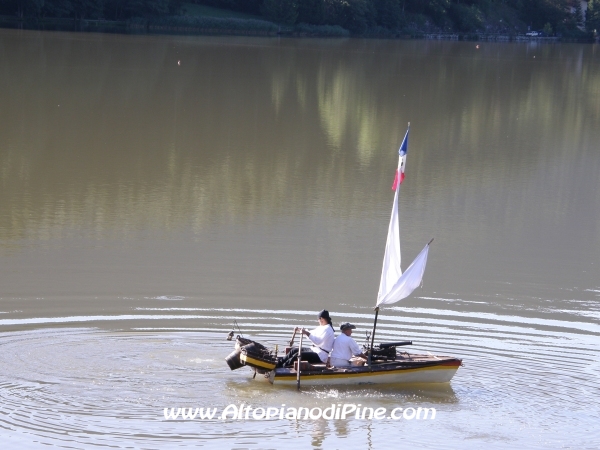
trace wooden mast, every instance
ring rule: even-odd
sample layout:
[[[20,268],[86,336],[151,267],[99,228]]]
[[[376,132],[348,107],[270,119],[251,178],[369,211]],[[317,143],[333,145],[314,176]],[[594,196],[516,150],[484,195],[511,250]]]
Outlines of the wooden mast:
[[[368,366],[371,370],[374,341],[375,334],[378,316],[379,311],[379,307],[375,307],[375,313],[373,329],[371,336],[371,340],[369,352],[368,357]]]

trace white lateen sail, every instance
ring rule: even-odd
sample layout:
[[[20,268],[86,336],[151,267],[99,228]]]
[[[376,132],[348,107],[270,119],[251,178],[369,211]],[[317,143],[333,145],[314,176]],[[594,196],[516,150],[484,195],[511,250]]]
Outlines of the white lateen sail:
[[[399,151],[399,161],[393,188],[395,192],[384,257],[379,292],[376,306],[395,303],[409,296],[421,284],[426,265],[430,241],[414,260],[404,273],[402,273],[401,266],[400,241],[398,215],[398,197],[401,183],[404,177],[404,172],[410,127],[407,131]]]

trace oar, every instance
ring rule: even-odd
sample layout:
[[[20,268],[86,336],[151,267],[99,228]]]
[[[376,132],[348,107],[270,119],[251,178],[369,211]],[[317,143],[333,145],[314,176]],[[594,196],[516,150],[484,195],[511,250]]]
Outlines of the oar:
[[[301,331],[300,342],[299,347],[297,360],[298,364],[297,373],[297,389],[300,390],[300,380],[301,366],[301,362],[302,342],[304,333],[302,332]]]
[[[293,345],[294,340],[296,335],[296,330],[297,330],[295,327],[293,335],[290,341],[289,342],[289,346],[292,347]]]

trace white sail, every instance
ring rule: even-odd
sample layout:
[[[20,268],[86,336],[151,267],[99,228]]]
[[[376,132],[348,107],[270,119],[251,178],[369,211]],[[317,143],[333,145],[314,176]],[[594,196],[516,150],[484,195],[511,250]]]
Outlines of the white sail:
[[[394,186],[395,192],[384,257],[380,284],[376,306],[395,303],[410,295],[421,283],[427,260],[430,241],[403,274],[401,268],[400,240],[398,214],[398,196],[404,173],[409,131],[407,131],[399,152],[400,156]]]
[[[427,261],[429,247],[428,243],[407,269],[388,290],[385,294],[378,297],[377,306],[385,304],[391,304],[399,301],[409,296],[421,284]]]
[[[401,257],[399,231],[398,210],[398,198],[400,187],[398,184],[395,191],[391,217],[389,225],[384,257],[378,297],[378,305],[382,297],[386,297],[396,283],[402,275],[401,264]]]

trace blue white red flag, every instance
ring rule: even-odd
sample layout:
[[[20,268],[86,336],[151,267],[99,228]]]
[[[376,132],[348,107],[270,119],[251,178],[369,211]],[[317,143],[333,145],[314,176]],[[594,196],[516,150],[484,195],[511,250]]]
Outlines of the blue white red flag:
[[[395,177],[392,188],[392,190],[396,191],[398,184],[402,184],[404,179],[404,175],[406,163],[406,158],[408,147],[408,139],[410,128],[408,128],[399,150],[399,162]]]

